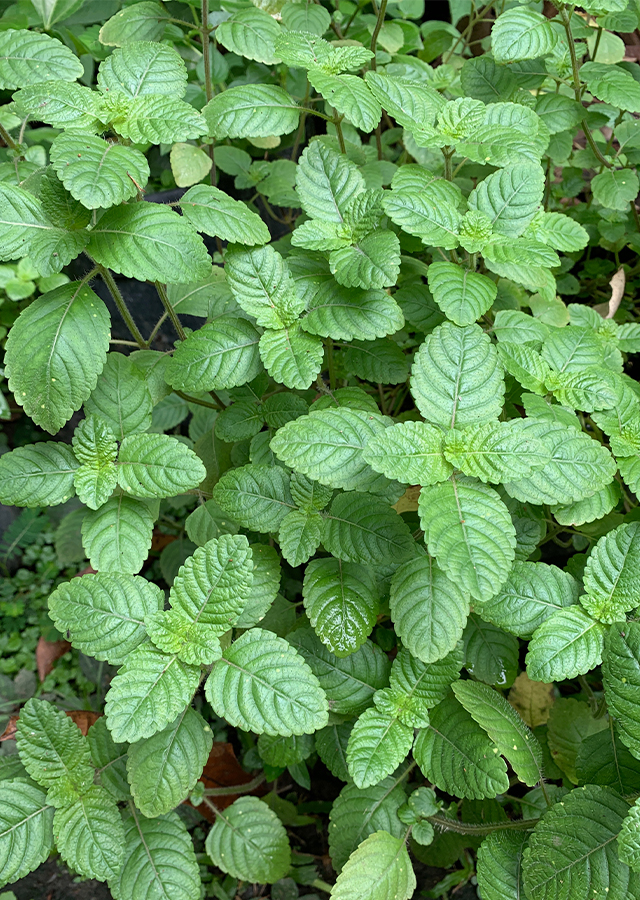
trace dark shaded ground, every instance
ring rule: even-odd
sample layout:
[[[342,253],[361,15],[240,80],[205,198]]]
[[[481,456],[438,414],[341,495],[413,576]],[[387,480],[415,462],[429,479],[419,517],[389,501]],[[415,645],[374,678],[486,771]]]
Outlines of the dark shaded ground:
[[[106,885],[92,880],[74,884],[73,878],[63,866],[59,866],[54,859],[45,863],[37,870],[14,884],[7,887],[7,891],[12,890],[18,900],[111,900],[112,896]]]

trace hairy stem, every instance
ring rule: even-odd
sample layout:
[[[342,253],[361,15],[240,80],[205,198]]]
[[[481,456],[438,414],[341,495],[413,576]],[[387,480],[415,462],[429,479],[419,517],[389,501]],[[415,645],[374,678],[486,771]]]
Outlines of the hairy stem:
[[[187,336],[180,321],[178,316],[168,298],[165,285],[156,280],[155,284],[157,291],[167,314],[172,323],[180,341],[185,341]]]
[[[204,792],[204,797],[227,796],[231,796],[237,794],[244,794],[249,793],[260,785],[266,780],[264,773],[261,773],[245,784],[228,786],[217,788],[207,788]]]
[[[210,46],[210,31],[208,23],[209,8],[209,4],[208,0],[201,0],[201,38],[203,57],[205,92],[207,103],[213,98],[211,67]],[[215,141],[208,144],[208,151],[212,164],[210,172],[210,182],[214,187],[217,179],[215,159]]]
[[[336,115],[332,121],[335,127],[341,153],[346,154],[346,149],[345,142],[342,130],[341,123],[343,117]]]
[[[6,129],[0,123],[0,137],[4,143],[7,147],[14,151],[19,151],[19,144],[14,140]]]
[[[526,819],[514,821],[480,824],[462,822],[442,816],[434,815],[427,819],[434,825],[445,830],[452,831],[456,833],[481,836],[482,835],[487,835],[495,831],[506,830],[526,830],[533,829],[539,819]]]
[[[144,339],[127,307],[123,297],[112,274],[106,267],[99,265],[97,270],[110,293],[126,325],[140,349],[148,349],[149,345]]]
[[[214,410],[222,410],[224,407],[189,395],[177,389],[173,389],[173,393],[185,400],[185,401]]]
[[[373,53],[374,54],[370,64],[372,70],[375,71],[377,67],[376,58],[376,50],[378,37],[383,24],[387,6],[387,0],[381,0],[376,23],[372,36],[370,48]]]

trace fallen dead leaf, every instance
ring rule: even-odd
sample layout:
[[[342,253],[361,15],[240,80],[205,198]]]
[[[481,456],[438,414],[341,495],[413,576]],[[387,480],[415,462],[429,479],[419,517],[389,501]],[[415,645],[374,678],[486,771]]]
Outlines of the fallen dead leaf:
[[[531,681],[526,672],[522,672],[515,680],[508,696],[509,703],[517,710],[528,725],[533,728],[546,723],[549,717],[550,711],[555,699],[553,684]]]
[[[398,514],[410,511],[416,511],[418,508],[418,499],[420,495],[421,487],[419,486],[409,486],[393,507]]]
[[[161,551],[169,544],[177,540],[177,536],[163,533],[154,529],[152,536],[151,551]]]
[[[53,669],[56,661],[72,648],[69,641],[65,640],[53,641],[47,641],[44,637],[40,637],[36,649],[36,662],[39,679],[42,682]]]
[[[626,281],[625,270],[621,267],[613,276],[609,283],[612,290],[612,295],[609,301],[609,307],[608,312],[605,318],[610,319],[614,317],[615,313],[619,307],[624,293]]]
[[[18,715],[11,716],[7,725],[4,731],[0,736],[0,741],[11,740],[15,739],[16,729],[18,719]]]
[[[245,784],[252,780],[253,776],[242,769],[235,755],[233,747],[230,743],[214,742],[209,758],[205,766],[200,780],[206,788],[213,788],[228,787]],[[239,795],[226,795],[210,798],[220,810],[229,806],[237,799]],[[215,822],[215,814],[203,803],[197,809],[203,816],[211,822]],[[267,791],[263,783],[250,792],[254,795],[262,795]],[[184,801],[189,805],[189,801]]]

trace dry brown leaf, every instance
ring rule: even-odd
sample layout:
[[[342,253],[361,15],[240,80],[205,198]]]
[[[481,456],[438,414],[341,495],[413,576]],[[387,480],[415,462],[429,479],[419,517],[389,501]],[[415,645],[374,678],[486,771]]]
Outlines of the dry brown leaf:
[[[524,671],[516,678],[508,696],[509,703],[515,708],[530,727],[535,727],[546,723],[555,698],[554,693],[554,685],[532,681]]]
[[[72,711],[66,711],[66,715],[74,721],[84,736],[86,736],[90,727],[100,718],[102,714],[90,711],[82,710],[74,710]],[[0,741],[15,739],[16,728],[19,718],[18,714],[10,717],[9,721],[4,731],[0,737]]]
[[[613,276],[609,283],[612,290],[612,295],[609,301],[607,315],[604,317],[610,319],[614,317],[615,313],[619,307],[624,294],[626,282],[625,270],[621,267]]]
[[[209,758],[205,766],[200,780],[206,788],[213,788],[228,787],[245,784],[252,780],[253,776],[242,769],[235,755],[233,747],[230,743],[214,742]],[[212,798],[217,808],[223,809],[229,806],[237,799],[239,795],[225,795]],[[199,812],[211,822],[215,822],[215,813],[202,803],[198,808]],[[260,785],[249,793],[256,795],[261,795],[265,793],[265,785]],[[189,801],[185,801],[189,805]]]
[[[405,512],[414,511],[418,511],[418,499],[420,495],[421,487],[419,486],[409,486],[405,492],[393,506],[393,509],[399,514]]]
[[[56,641],[47,641],[44,637],[40,637],[36,649],[36,662],[39,679],[42,682],[53,669],[56,661],[72,648],[69,641],[64,640]]]
[[[0,741],[11,740],[15,739],[16,729],[18,719],[18,715],[11,716],[7,725],[4,731],[0,736]]]
[[[169,544],[177,540],[177,536],[175,535],[166,534],[154,529],[152,537],[151,551],[161,551]]]

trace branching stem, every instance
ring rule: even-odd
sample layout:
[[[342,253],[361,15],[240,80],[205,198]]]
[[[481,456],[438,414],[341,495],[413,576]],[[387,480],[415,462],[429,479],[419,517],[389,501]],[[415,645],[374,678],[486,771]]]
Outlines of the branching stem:
[[[144,339],[127,307],[123,297],[109,269],[102,265],[98,265],[97,270],[110,293],[126,325],[140,349],[148,349],[149,345]]]

